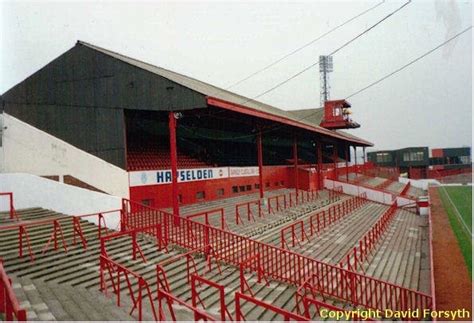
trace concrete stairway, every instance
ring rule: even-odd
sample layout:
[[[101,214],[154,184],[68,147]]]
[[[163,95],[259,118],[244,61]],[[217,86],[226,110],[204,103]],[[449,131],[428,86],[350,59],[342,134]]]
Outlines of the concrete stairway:
[[[395,194],[399,195],[404,188],[406,184],[401,183],[399,182],[395,182],[395,181],[393,182],[384,189]]]

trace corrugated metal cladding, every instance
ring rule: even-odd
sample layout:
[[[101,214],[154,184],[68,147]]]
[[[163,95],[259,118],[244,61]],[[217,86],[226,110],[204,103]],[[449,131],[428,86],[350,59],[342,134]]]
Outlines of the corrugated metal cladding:
[[[8,113],[73,145],[97,156],[117,166],[125,168],[125,152],[124,109],[155,110],[176,110],[206,107],[205,96],[147,71],[125,63],[102,53],[81,45],[77,45],[7,92],[2,97],[2,109]]]

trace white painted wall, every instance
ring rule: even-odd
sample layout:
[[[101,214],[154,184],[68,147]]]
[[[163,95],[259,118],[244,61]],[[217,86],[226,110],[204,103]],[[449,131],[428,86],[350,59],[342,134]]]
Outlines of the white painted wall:
[[[100,193],[61,183],[30,174],[18,173],[12,174],[0,174],[0,192],[13,192],[14,204],[16,209],[39,207],[70,215],[78,215],[95,213],[119,209],[121,208],[121,198],[102,193]],[[112,229],[117,229],[120,221],[120,212],[115,212],[105,216],[106,226]],[[0,211],[5,211],[9,209],[8,197],[0,197]],[[97,217],[87,217],[87,221],[97,224]]]
[[[363,193],[367,194],[367,199],[388,205],[394,204],[393,203],[394,198],[396,198],[398,207],[401,207],[407,205],[414,204],[415,200],[395,195],[378,190],[360,186],[354,184],[326,179],[325,178],[324,183],[325,188],[332,189],[341,186],[343,190],[343,193],[355,196],[357,196]]]
[[[423,189],[424,190],[428,190],[428,186],[431,184],[438,185],[440,184],[440,182],[434,179],[424,179],[418,180],[410,179],[402,177],[399,177],[399,182],[405,184],[409,182],[411,182],[411,186]]]
[[[128,175],[126,171],[69,144],[4,112],[0,117],[0,124],[7,128],[3,130],[3,144],[0,156],[0,171],[7,173],[26,173],[43,176],[48,175],[70,175],[103,191],[112,195],[128,198],[129,194],[128,183]]]

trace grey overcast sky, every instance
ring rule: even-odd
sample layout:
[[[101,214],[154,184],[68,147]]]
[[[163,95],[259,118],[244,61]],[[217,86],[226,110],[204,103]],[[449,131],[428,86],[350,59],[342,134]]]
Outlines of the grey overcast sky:
[[[381,1],[242,2],[114,2],[110,1],[92,2],[1,2],[0,94],[4,92],[73,46],[77,40],[83,40],[159,66],[185,74],[221,87],[225,87],[259,69]],[[438,51],[381,83],[351,98],[355,120],[363,126],[351,133],[374,142],[376,149],[390,149],[412,146],[449,147],[471,145],[472,119],[472,31],[469,31]],[[472,24],[472,1],[415,1],[334,56],[334,71],[331,75],[331,99],[343,98],[419,56]],[[252,98],[318,60],[319,55],[327,54],[404,3],[400,1],[386,1],[382,5],[272,68],[232,89],[235,92]],[[319,70],[316,66],[283,86],[258,99],[285,110],[319,107]]]

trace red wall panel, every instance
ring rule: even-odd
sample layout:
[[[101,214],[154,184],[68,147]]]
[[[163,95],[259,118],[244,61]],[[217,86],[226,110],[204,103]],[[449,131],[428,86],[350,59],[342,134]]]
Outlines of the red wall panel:
[[[214,180],[180,183],[178,186],[178,191],[181,196],[181,204],[192,204],[197,202],[214,200],[220,198],[227,198],[244,194],[256,193],[260,190],[256,186],[258,183],[258,176],[250,177],[237,177]],[[130,187],[130,196],[131,200],[139,202],[146,200],[154,207],[162,208],[171,206],[171,184],[163,184],[161,185],[154,185]],[[293,174],[293,168],[285,166],[266,166],[263,170],[263,176],[264,190],[269,190],[287,187],[294,187]],[[197,199],[197,192],[204,192],[204,199]],[[236,194],[233,190],[233,187],[237,187],[238,191]],[[223,191],[223,194],[219,195],[218,191]],[[305,181],[305,179],[300,179],[300,182]],[[244,188],[243,192],[240,187]]]

